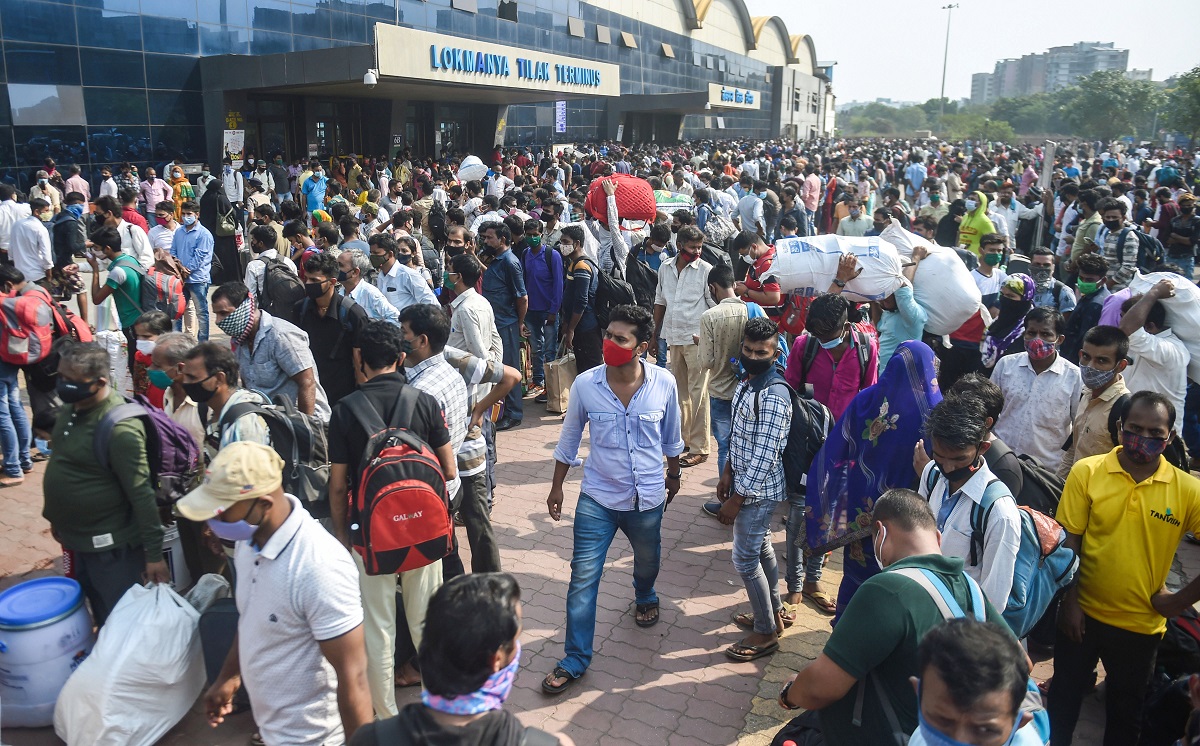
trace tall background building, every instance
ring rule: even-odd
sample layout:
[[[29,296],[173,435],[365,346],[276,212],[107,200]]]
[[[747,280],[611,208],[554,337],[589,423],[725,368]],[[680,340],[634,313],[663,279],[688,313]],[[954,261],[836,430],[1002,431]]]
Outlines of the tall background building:
[[[971,103],[986,104],[1000,98],[1010,98],[1060,90],[1074,85],[1082,78],[1097,72],[1111,70],[1127,71],[1129,50],[1116,48],[1113,42],[1078,42],[1069,46],[1052,47],[1046,52],[1025,55],[1018,59],[1007,59],[996,62],[993,73],[975,73],[972,77]],[[1151,70],[1138,71],[1128,71],[1139,79],[1149,79]]]

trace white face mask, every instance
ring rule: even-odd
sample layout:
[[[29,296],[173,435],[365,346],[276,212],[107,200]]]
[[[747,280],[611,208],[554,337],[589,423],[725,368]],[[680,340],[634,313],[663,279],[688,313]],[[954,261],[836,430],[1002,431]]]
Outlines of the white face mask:
[[[152,340],[144,340],[140,339],[136,341],[136,348],[138,352],[148,356],[152,353],[156,345],[156,341]]]
[[[886,526],[881,525],[879,542],[877,546],[873,546],[874,556],[876,562],[880,570],[882,571],[886,569],[881,559],[881,552],[886,539]]]
[[[752,266],[755,262],[754,258],[748,253],[746,254],[739,254],[740,257],[743,263],[747,264]]]

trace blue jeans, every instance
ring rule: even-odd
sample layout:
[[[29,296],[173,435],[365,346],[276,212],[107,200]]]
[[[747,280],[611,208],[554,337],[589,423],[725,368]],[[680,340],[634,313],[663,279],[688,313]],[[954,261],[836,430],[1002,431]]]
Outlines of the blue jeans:
[[[1184,407],[1182,433],[1184,442],[1191,454],[1200,455],[1200,386],[1188,380]]]
[[[712,434],[717,443],[718,459],[718,476],[722,475],[727,462],[732,425],[732,401],[720,399],[710,396],[710,418]]]
[[[659,601],[654,588],[660,565],[661,536],[660,531],[665,504],[648,511],[616,511],[603,506],[581,491],[574,520],[571,576],[567,598],[567,620],[565,644],[565,656],[559,665],[574,677],[580,676],[587,670],[593,656],[597,596],[606,555],[618,528],[628,537],[634,553],[633,582],[636,604],[654,604]]]
[[[1193,281],[1195,265],[1195,257],[1190,255],[1188,256],[1172,256],[1168,255],[1166,258],[1166,263],[1174,264],[1180,267],[1183,275],[1190,281]]]
[[[198,331],[198,341],[202,342],[209,340],[209,312],[207,295],[210,283],[194,283],[188,282],[184,283],[185,297],[189,296],[195,301],[196,307]],[[180,321],[176,321],[176,330],[180,329]]]
[[[656,361],[657,366],[665,369],[667,365],[667,358],[668,346],[664,335],[659,337]]]
[[[803,558],[803,547],[796,546],[796,540],[805,521],[805,500],[803,495],[793,494],[788,497],[789,509],[785,535],[787,544],[785,578],[788,593],[800,593],[803,589],[803,583],[816,583],[820,581],[823,569],[823,555],[815,555],[805,562]],[[801,571],[803,565],[803,576]]]
[[[768,635],[775,631],[775,612],[781,608],[781,600],[778,591],[778,570],[776,557],[771,541],[770,524],[777,501],[762,499],[742,505],[733,525],[732,559],[734,567],[745,583],[754,617],[754,632]]]
[[[503,347],[503,365],[511,366],[519,371],[523,370],[520,359],[521,345],[520,325],[516,323],[498,327],[498,332],[501,338]],[[521,386],[516,386],[504,397],[505,409],[503,417],[519,422],[523,420],[523,390]]]
[[[528,311],[526,317],[526,325],[531,335],[530,340],[533,354],[532,367],[532,383],[536,385],[544,385],[545,376],[544,367],[545,363],[553,360],[556,353],[558,338],[558,328],[557,315],[553,321],[546,321],[551,314],[544,311]]]
[[[21,401],[17,377],[17,368],[7,364],[0,363],[0,447],[3,453],[5,475],[11,477],[22,477],[24,468],[32,467],[30,444],[32,435],[30,425]]]

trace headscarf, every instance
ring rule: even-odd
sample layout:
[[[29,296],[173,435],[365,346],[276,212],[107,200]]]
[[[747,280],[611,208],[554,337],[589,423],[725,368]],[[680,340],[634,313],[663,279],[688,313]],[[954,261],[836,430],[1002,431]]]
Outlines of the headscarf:
[[[917,478],[910,458],[917,441],[922,437],[923,423],[929,411],[943,398],[934,371],[934,355],[929,346],[919,341],[906,341],[897,348],[876,384],[858,393],[835,425],[809,471],[807,483],[807,542],[810,554],[820,554],[845,546],[844,578],[838,594],[838,616],[859,586],[879,570],[871,558],[870,528],[874,503],[878,497],[891,488],[912,488]]]
[[[1002,284],[1002,289],[1008,289],[1020,296],[1022,300],[1013,300],[1004,296],[999,296],[999,314],[989,327],[982,346],[982,364],[988,369],[992,368],[1013,342],[1024,333],[1025,317],[1032,307],[1035,290],[1035,282],[1030,276],[1022,273],[1014,273]]]

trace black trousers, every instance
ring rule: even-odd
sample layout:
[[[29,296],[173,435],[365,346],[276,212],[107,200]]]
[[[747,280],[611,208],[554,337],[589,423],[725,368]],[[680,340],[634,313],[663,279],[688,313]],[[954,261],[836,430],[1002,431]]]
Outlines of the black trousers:
[[[1075,642],[1059,631],[1055,641],[1054,672],[1049,693],[1048,709],[1051,727],[1051,746],[1070,746],[1084,696],[1090,691],[1097,662],[1103,662],[1106,674],[1105,704],[1106,708],[1104,746],[1136,746],[1140,736],[1140,716],[1145,693],[1154,669],[1157,647],[1163,635],[1135,633],[1085,617],[1085,629],[1082,642]]]
[[[488,503],[488,492],[485,474],[481,472],[474,475],[461,477],[462,497],[459,513],[465,525],[468,543],[471,548],[471,568],[473,573],[488,572],[497,572],[501,570],[499,551],[493,527],[490,521],[490,509]]]
[[[942,391],[947,391],[960,378],[971,373],[983,370],[981,355],[978,347],[970,348],[955,346],[947,347],[933,346],[940,363],[937,377],[939,386]]]
[[[120,599],[129,588],[142,583],[146,565],[145,552],[141,546],[115,548],[110,550],[91,552],[75,552],[73,558],[74,574],[91,606],[94,620],[97,626],[102,626]]]
[[[601,331],[598,326],[587,331],[576,329],[574,334],[572,348],[576,357],[577,375],[603,364],[602,352]]]

